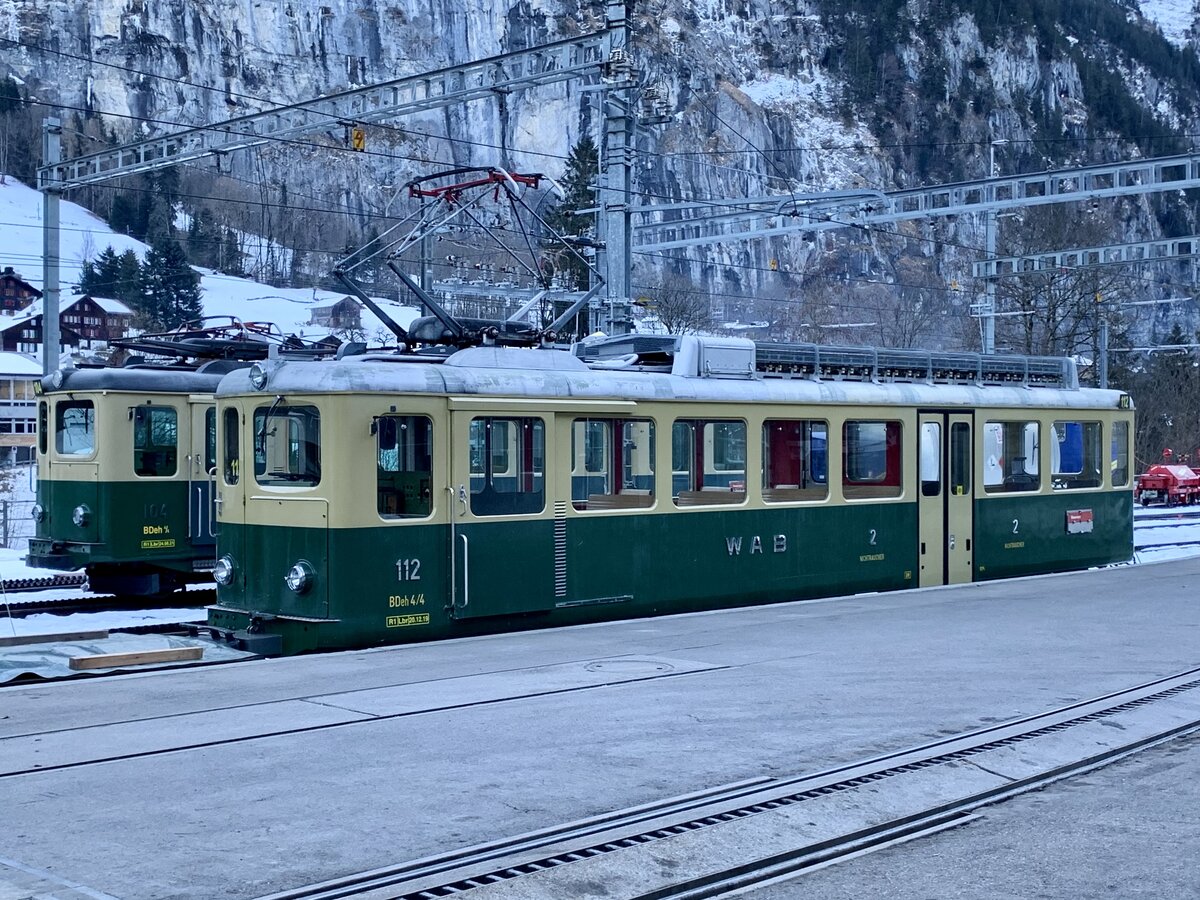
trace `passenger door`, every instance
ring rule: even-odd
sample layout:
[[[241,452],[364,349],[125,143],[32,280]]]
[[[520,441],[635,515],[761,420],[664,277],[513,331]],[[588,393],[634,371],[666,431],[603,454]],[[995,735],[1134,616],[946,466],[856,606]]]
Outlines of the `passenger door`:
[[[451,607],[455,619],[502,615],[554,608],[556,539],[565,546],[566,501],[553,502],[547,468],[551,450],[552,416],[492,411],[500,408],[490,403],[490,409],[461,409],[451,412],[450,488],[453,494],[450,525]]]
[[[924,411],[918,414],[919,586],[928,586],[969,582],[973,580],[973,537],[972,440],[973,418],[970,413]]]
[[[216,404],[210,399],[189,399],[188,411],[189,419],[189,443],[187,452],[188,540],[194,548],[214,548],[216,541],[215,497],[216,453]]]

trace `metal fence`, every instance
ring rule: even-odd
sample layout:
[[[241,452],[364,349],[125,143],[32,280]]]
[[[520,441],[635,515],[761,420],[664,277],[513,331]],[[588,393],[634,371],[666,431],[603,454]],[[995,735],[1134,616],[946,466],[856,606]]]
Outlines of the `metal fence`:
[[[35,535],[35,524],[32,518],[32,508],[35,502],[31,500],[14,501],[10,500],[0,500],[0,547],[9,548],[26,549],[29,538]]]

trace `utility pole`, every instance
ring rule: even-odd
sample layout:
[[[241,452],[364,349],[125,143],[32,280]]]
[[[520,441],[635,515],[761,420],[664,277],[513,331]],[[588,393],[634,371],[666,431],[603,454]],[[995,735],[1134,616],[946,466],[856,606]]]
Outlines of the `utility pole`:
[[[1109,325],[1107,316],[1098,305],[1099,325],[1098,374],[1099,388],[1108,389],[1108,361],[1109,349],[1108,345],[1109,333]]]
[[[61,189],[54,181],[42,185],[43,199],[43,302],[42,335],[43,373],[48,375],[59,368],[60,325],[60,291],[59,286],[60,264],[60,197]],[[43,124],[43,166],[54,166],[61,161],[61,120],[55,117],[46,117]]]
[[[629,316],[631,289],[632,228],[631,223],[632,176],[636,119],[633,95],[636,79],[628,49],[629,41],[626,0],[608,0],[607,12],[605,89],[602,94],[604,109],[604,127],[600,162],[598,231],[604,257],[601,269],[604,273],[608,298],[606,333],[621,334],[630,331]]]
[[[980,311],[983,324],[982,350],[983,354],[995,354],[995,279],[994,275],[985,280],[985,298]],[[986,212],[985,227],[985,252],[987,261],[994,259],[996,251],[997,218],[995,208],[989,207]],[[990,142],[987,196],[988,202],[995,201],[995,186],[990,182],[998,176],[995,165],[995,148],[999,145],[1005,145],[1010,142],[1006,139],[998,139]]]

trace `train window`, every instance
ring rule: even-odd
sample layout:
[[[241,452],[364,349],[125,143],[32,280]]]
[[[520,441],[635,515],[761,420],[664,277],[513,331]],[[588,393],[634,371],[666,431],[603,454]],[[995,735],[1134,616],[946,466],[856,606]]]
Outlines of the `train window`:
[[[971,448],[970,427],[967,423],[959,422],[951,425],[950,463],[950,484],[949,488],[952,495],[960,496],[971,494]]]
[[[1038,460],[1040,449],[1040,434],[1039,423],[1024,421],[989,421],[984,423],[983,432],[984,476],[984,490],[989,493],[1024,491],[1037,491],[1040,487],[1040,477]]]
[[[940,495],[942,479],[942,443],[940,422],[925,422],[920,424],[919,471],[919,477],[922,496],[932,497]]]
[[[79,401],[61,401],[56,404],[55,448],[59,454],[73,456],[90,456],[95,452],[96,422],[94,404],[89,399]]]
[[[223,474],[225,483],[229,485],[236,485],[239,480],[239,414],[237,408],[225,408],[223,416],[224,458]]]
[[[572,426],[572,498],[575,509],[605,510],[653,506],[655,441],[653,421],[646,420],[591,419],[576,419]]]
[[[677,506],[686,506],[744,502],[746,494],[746,424],[742,421],[679,420],[673,424],[672,435],[673,481],[673,498]]]
[[[147,477],[162,477],[175,475],[177,468],[178,442],[178,425],[176,409],[167,407],[139,406],[134,408],[134,470],[136,475]]]
[[[1112,430],[1110,468],[1111,470],[1112,484],[1115,488],[1129,484],[1129,436],[1128,423],[1124,421],[1113,422]]]
[[[384,415],[377,418],[374,424],[377,440],[377,506],[379,514],[386,518],[421,518],[429,516],[432,510],[432,441],[433,423],[428,417],[418,416]]]
[[[897,421],[859,421],[851,420],[843,424],[843,495],[849,499],[892,497],[900,496],[902,488],[901,423]]]
[[[48,402],[43,400],[39,403],[38,426],[38,446],[40,454],[46,454],[48,447]]]
[[[216,407],[208,407],[205,412],[204,474],[208,475],[215,472],[217,439],[216,434]]]
[[[286,405],[278,400],[269,406],[261,406],[255,410],[253,423],[255,476],[258,483],[266,485],[279,484],[304,485],[311,486],[319,483],[321,476],[320,453],[320,415],[316,407],[311,405]]]
[[[1051,483],[1054,490],[1098,487],[1102,484],[1101,461],[1101,428],[1099,422],[1057,421],[1053,423],[1054,440],[1051,446]]]
[[[770,503],[823,500],[828,496],[827,461],[827,423],[823,421],[797,420],[766,420],[763,425],[763,467],[762,478],[763,500]]]
[[[541,418],[510,418],[480,417],[472,420],[469,437],[471,464],[471,512],[481,516],[539,513],[544,507],[545,477],[545,425]]]

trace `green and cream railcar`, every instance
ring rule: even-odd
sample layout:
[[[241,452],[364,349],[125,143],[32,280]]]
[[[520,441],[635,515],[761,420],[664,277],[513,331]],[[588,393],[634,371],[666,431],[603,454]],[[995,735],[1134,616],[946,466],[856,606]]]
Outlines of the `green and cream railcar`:
[[[86,570],[92,591],[148,595],[173,590],[192,582],[209,581],[215,553],[212,477],[216,462],[216,417],[213,393],[223,374],[241,363],[213,362],[194,370],[153,367],[63,369],[48,376],[39,384],[38,423],[38,499],[34,511],[37,535],[30,543],[28,562],[33,566],[64,570]]]
[[[270,362],[226,376],[218,390],[218,603],[210,609],[209,626],[252,635],[266,652],[287,652],[430,639],[498,630],[962,582],[1081,568],[1126,560],[1132,555],[1129,397],[1118,392],[1078,388],[1070,362],[1039,360],[1043,378],[1031,378],[1028,364],[1002,357],[992,385],[979,356],[941,357],[924,369],[781,366],[749,342],[681,338],[657,372],[634,355],[586,361],[562,351],[472,347],[435,362],[412,355],[369,355],[316,364]]]

